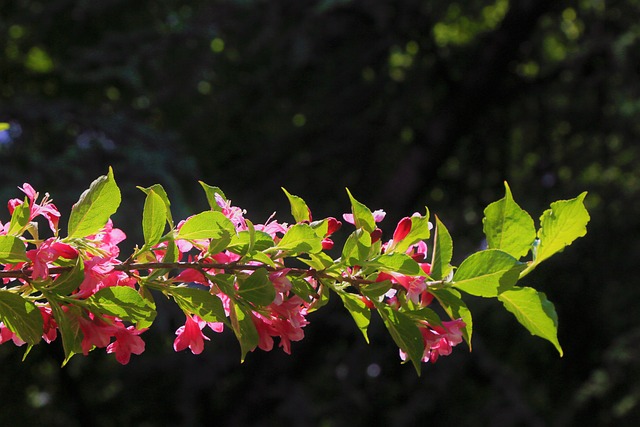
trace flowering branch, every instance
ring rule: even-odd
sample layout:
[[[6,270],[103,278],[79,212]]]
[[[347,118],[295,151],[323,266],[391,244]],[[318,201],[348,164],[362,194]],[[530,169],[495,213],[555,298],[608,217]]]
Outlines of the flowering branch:
[[[64,366],[73,355],[103,347],[124,365],[145,350],[142,334],[152,325],[156,315],[155,299],[162,296],[172,299],[185,314],[185,323],[176,332],[174,350],[190,349],[195,355],[203,351],[206,329],[220,333],[226,328],[233,330],[241,347],[241,360],[254,349],[272,350],[275,337],[285,352],[291,353],[291,343],[303,339],[308,315],[324,306],[332,293],[338,296],[365,338],[373,311],[378,313],[400,351],[401,359],[412,363],[419,374],[423,363],[450,354],[453,347],[465,341],[471,350],[472,318],[462,294],[498,299],[526,329],[552,343],[562,355],[557,336],[557,315],[546,295],[532,288],[515,286],[520,278],[535,269],[537,265],[585,234],[589,217],[583,205],[586,192],[574,199],[555,202],[542,215],[537,232],[530,216],[516,204],[507,185],[504,198],[487,206],[483,222],[488,248],[469,255],[457,268],[452,265],[453,241],[445,225],[436,217],[434,226],[429,220],[429,212],[400,219],[390,240],[383,241],[384,232],[377,226],[386,216],[382,210],[372,211],[347,191],[352,209],[342,219],[354,226],[335,260],[328,254],[334,245],[332,236],[343,224],[334,217],[314,221],[304,200],[285,191],[295,223],[289,224],[272,219],[263,224],[252,224],[245,211],[232,205],[220,189],[201,182],[210,208],[174,224],[169,198],[160,184],[141,189],[146,195],[142,216],[144,243],[122,262],[118,245],[127,237],[109,219],[120,205],[120,192],[110,168],[108,174],[97,178],[72,208],[64,238],[59,227],[60,213],[48,195],[43,198],[27,183],[21,189],[27,197],[8,201],[10,220],[0,226],[0,328],[0,344],[8,341],[31,348],[42,340],[48,343],[61,336],[65,354]],[[40,217],[48,224],[52,237],[41,238]],[[286,266],[290,259],[306,264],[306,268]],[[446,316],[445,320],[433,309],[437,305]]]

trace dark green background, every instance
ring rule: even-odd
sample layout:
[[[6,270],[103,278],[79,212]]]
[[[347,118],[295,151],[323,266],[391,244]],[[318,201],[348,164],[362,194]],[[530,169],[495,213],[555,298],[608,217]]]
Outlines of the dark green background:
[[[230,332],[212,337],[201,356],[173,352],[171,343],[182,316],[169,304],[158,304],[162,314],[146,337],[147,351],[124,368],[100,349],[86,358],[78,356],[60,370],[63,353],[59,343],[35,348],[24,363],[21,350],[7,343],[0,348],[0,425],[135,426],[191,425],[271,426],[458,425],[514,426],[635,425],[640,418],[639,234],[640,34],[640,1],[424,1],[413,0],[129,1],[13,0],[0,3],[0,120],[12,123],[10,137],[0,141],[0,201],[21,195],[15,187],[25,182],[51,194],[64,214],[93,179],[113,166],[124,200],[114,221],[129,234],[129,245],[141,241],[140,223],[143,195],[135,186],[163,183],[173,203],[174,217],[182,218],[207,206],[196,180],[219,186],[258,223],[277,210],[281,219],[289,219],[288,204],[279,186],[305,198],[317,217],[338,216],[349,207],[344,186],[372,208],[384,208],[389,214],[382,226],[389,234],[399,218],[427,206],[444,220],[454,237],[456,261],[481,245],[482,208],[503,195],[503,181],[508,180],[517,201],[536,218],[553,201],[588,191],[587,205],[592,215],[588,235],[530,275],[524,282],[546,292],[558,309],[563,359],[549,343],[528,334],[496,302],[469,299],[475,318],[473,354],[460,347],[450,356],[424,368],[419,379],[410,365],[401,365],[393,342],[378,321],[371,326],[372,345],[366,345],[338,300],[310,318],[305,340],[293,345],[293,354],[255,352],[240,366],[238,345]]]

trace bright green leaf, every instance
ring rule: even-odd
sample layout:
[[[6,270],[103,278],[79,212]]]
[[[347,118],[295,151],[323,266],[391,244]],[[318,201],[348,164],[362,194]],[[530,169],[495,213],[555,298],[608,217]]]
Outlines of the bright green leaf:
[[[504,304],[505,308],[515,316],[519,323],[523,325],[532,334],[538,336],[551,342],[556,348],[562,357],[563,351],[558,340],[557,335],[558,320],[554,305],[548,300],[545,294],[528,287],[516,287],[502,293],[497,297]]]
[[[425,276],[424,272],[418,263],[408,255],[404,253],[392,253],[388,254],[384,254],[374,260],[371,264],[379,265],[379,270],[387,272],[393,272],[411,276]]]
[[[275,289],[273,284],[269,279],[268,272],[265,268],[260,268],[243,280],[238,277],[238,295],[242,297],[244,300],[259,306],[266,306],[273,302],[275,295]]]
[[[372,300],[377,300],[384,295],[391,289],[392,285],[391,281],[387,280],[383,280],[385,281],[376,282],[364,285],[361,285],[360,289],[361,293],[367,297]]]
[[[206,322],[223,322],[228,323],[222,302],[218,297],[205,290],[196,288],[185,287],[170,287],[168,291],[172,296],[177,305],[186,313],[192,315],[196,315]]]
[[[562,250],[576,239],[585,235],[587,231],[586,226],[590,219],[590,216],[584,206],[584,199],[587,193],[585,192],[573,199],[558,201],[551,204],[551,208],[543,213],[540,219],[541,227],[537,234],[540,241],[536,254],[535,263],[539,263],[556,253]]]
[[[177,239],[197,240],[198,239],[231,239],[235,234],[235,227],[231,221],[220,212],[212,211],[204,211],[189,218],[184,222],[177,235]]]
[[[310,221],[311,219],[310,211],[306,203],[303,199],[298,196],[293,195],[289,193],[286,189],[282,187],[283,192],[285,193],[290,203],[291,207],[291,213],[297,223],[300,223],[304,221]]]
[[[328,255],[324,252],[319,252],[315,254],[307,254],[310,258],[306,258],[298,257],[297,259],[303,262],[312,268],[319,271],[331,267],[334,263],[333,259]]]
[[[341,298],[345,307],[349,311],[357,326],[362,333],[367,343],[369,343],[369,339],[367,334],[367,330],[370,323],[371,313],[370,309],[368,308],[359,295],[357,295],[345,292],[338,292]]]
[[[453,243],[450,234],[444,224],[436,216],[436,229],[434,239],[434,245],[432,257],[431,270],[430,276],[436,280],[441,280],[447,277],[451,271],[452,268],[450,264],[453,252]]]
[[[259,342],[259,336],[251,315],[251,310],[231,300],[230,303],[230,314],[232,327],[241,347],[241,362],[244,362],[246,354],[255,349]]]
[[[2,235],[0,238],[0,263],[4,264],[7,263],[14,263],[27,261],[25,245],[23,241],[16,236]]]
[[[525,264],[520,264],[517,259],[505,252],[495,249],[488,249],[473,254],[463,261],[454,275],[453,280],[453,286],[469,294],[484,297],[495,297],[502,292],[509,289],[514,286],[518,279],[520,271],[524,270]]]
[[[505,181],[505,197],[491,204],[484,210],[483,229],[487,239],[488,248],[493,249],[499,249],[510,254],[518,259],[526,255],[530,249],[536,237],[535,227],[532,219],[529,214],[520,207],[514,200],[508,184]]]
[[[296,224],[289,228],[275,248],[279,250],[288,252],[291,257],[301,253],[316,253],[322,251],[322,240],[308,224]]]
[[[50,300],[50,305],[52,309],[53,315],[61,335],[65,356],[62,366],[66,365],[73,355],[83,352],[82,346],[83,334],[80,325],[79,319],[81,315],[79,307],[71,305],[67,306],[67,311],[63,310],[56,302]]]
[[[0,290],[0,319],[8,329],[15,333],[18,337],[29,344],[37,344],[40,340],[43,333],[43,319],[38,308],[31,302],[18,295],[8,291]]]
[[[100,230],[107,222],[110,217],[117,211],[121,201],[121,196],[120,191],[114,179],[113,171],[110,167],[107,175],[98,178],[92,182],[89,189],[82,193],[78,201],[72,207],[68,225],[68,236],[72,238],[79,238],[94,234]]]
[[[47,287],[47,290],[54,292],[56,295],[65,296],[70,294],[79,287],[79,285],[85,280],[84,269],[84,262],[82,258],[78,257],[75,264],[72,269],[61,274]]]
[[[362,228],[369,233],[373,232],[376,228],[374,217],[370,209],[365,205],[358,201],[352,196],[351,192],[347,188],[347,192],[351,203],[352,208],[352,212],[356,228]]]
[[[407,236],[395,246],[394,251],[402,253],[406,252],[412,245],[414,245],[420,241],[429,239],[430,235],[430,231],[433,226],[429,221],[429,210],[425,207],[426,211],[425,216],[411,216],[411,228]]]
[[[314,297],[317,296],[316,290],[312,287],[310,283],[303,279],[298,277],[292,276],[294,277],[288,277],[292,285],[292,289],[293,293],[301,298],[307,302],[311,302]]]
[[[377,310],[396,344],[406,353],[408,358],[412,363],[418,374],[420,376],[422,358],[424,354],[425,344],[421,333],[414,320],[405,314],[396,310],[385,304],[376,304]]]
[[[453,320],[461,318],[465,323],[465,326],[462,330],[463,338],[471,350],[472,347],[471,342],[473,326],[473,322],[471,313],[462,299],[460,293],[454,289],[448,288],[442,288],[444,289],[430,290],[448,315]]]
[[[171,203],[165,190],[160,184],[155,184],[151,186],[146,188],[138,186],[137,188],[144,192],[147,196],[151,191],[155,192],[157,196],[161,198],[165,206],[165,216],[168,223],[171,228],[174,226],[173,219],[170,207],[171,207]]]
[[[220,188],[213,186],[209,185],[200,180],[199,182],[205,192],[206,197],[209,205],[212,210],[217,211],[221,211],[221,207],[218,204],[216,200],[216,194],[221,197],[223,201],[228,201],[224,193]]]
[[[28,200],[25,196],[24,202],[20,205],[15,207],[10,222],[9,228],[6,235],[19,236],[23,233],[30,221],[30,215],[31,211]]]
[[[247,230],[243,230],[233,236],[230,243],[227,248],[232,252],[241,255],[247,254],[252,246],[254,251],[264,251],[274,246],[275,244],[272,237],[268,233],[258,230],[257,230],[252,234]],[[253,236],[253,245],[251,242]]]
[[[106,314],[117,317],[129,322],[136,323],[141,321],[149,323],[153,321],[156,315],[155,308],[134,289],[127,286],[112,286],[101,289],[85,300],[86,304],[91,307],[93,311]]]
[[[347,239],[344,245],[341,258],[349,266],[360,265],[366,261],[369,256],[371,245],[371,238],[369,233],[364,230],[359,228],[352,233]]]
[[[142,226],[144,238],[146,246],[150,247],[158,243],[162,237],[167,219],[167,209],[162,197],[153,190],[148,190],[144,205]]]

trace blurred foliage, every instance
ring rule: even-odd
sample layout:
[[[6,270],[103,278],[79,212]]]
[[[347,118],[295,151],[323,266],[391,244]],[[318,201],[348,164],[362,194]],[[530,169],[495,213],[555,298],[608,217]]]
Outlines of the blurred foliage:
[[[411,425],[436,419],[447,424],[507,426],[635,425],[640,413],[640,294],[634,262],[640,255],[637,233],[640,228],[640,120],[640,47],[639,2],[592,0],[454,1],[295,0],[139,1],[14,0],[0,4],[0,119],[13,125],[0,133],[0,200],[17,196],[16,186],[26,181],[52,194],[64,213],[90,181],[112,165],[124,194],[123,209],[114,220],[137,242],[143,196],[134,186],[161,183],[168,189],[177,218],[205,206],[196,179],[221,187],[237,204],[266,219],[274,209],[286,215],[286,200],[278,189],[283,186],[307,200],[317,216],[336,215],[347,206],[346,185],[371,207],[389,210],[387,229],[402,215],[428,207],[445,221],[457,242],[454,257],[480,245],[482,208],[502,195],[502,180],[508,180],[515,196],[529,212],[542,212],[552,200],[572,197],[586,189],[592,218],[588,236],[530,277],[556,303],[565,358],[558,359],[551,346],[526,334],[507,316],[478,300],[474,352],[458,351],[416,377],[410,366],[399,365],[392,343],[371,329],[372,346],[366,346],[337,302],[307,328],[307,339],[293,346],[293,355],[254,353],[242,367],[229,334],[214,337],[201,357],[171,352],[172,333],[180,321],[169,314],[157,320],[166,333],[148,336],[148,351],[125,368],[98,352],[58,369],[62,352],[56,345],[35,349],[23,364],[20,351],[8,345],[0,347],[2,366],[0,424],[7,425],[249,425]]]

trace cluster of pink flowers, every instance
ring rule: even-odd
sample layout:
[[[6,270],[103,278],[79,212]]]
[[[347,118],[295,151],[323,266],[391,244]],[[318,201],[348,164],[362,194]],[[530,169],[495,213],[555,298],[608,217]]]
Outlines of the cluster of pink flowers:
[[[96,234],[79,239],[61,239],[58,227],[60,213],[47,195],[38,203],[38,193],[27,183],[20,189],[27,195],[30,226],[25,228],[33,239],[22,238],[27,261],[5,264],[3,271],[29,272],[27,277],[3,278],[4,285],[36,286],[40,283],[50,283],[58,277],[62,267],[82,263],[84,278],[56,308],[75,324],[82,337],[79,351],[86,355],[95,348],[106,348],[107,353],[114,353],[118,363],[127,364],[132,354],[140,355],[146,349],[141,334],[146,331],[115,316],[94,311],[82,302],[102,289],[123,286],[138,290],[140,271],[127,268],[127,264],[119,260],[120,250],[118,246],[126,237],[123,231],[114,227],[110,219]],[[272,260],[267,279],[275,290],[273,299],[269,304],[257,306],[249,302],[245,304],[258,336],[256,347],[269,352],[274,346],[274,338],[286,353],[291,353],[291,343],[303,339],[311,302],[293,292],[291,270],[277,257]],[[227,288],[224,293],[212,278],[226,269],[202,267],[208,265],[227,266],[239,264],[243,256],[230,250],[210,251],[211,239],[178,239],[174,241],[178,252],[177,261],[190,265],[173,277],[165,277],[167,285],[185,284],[207,290],[221,301],[226,315],[230,317],[233,301],[238,299],[238,281],[234,282],[233,296]],[[378,301],[396,309],[401,308],[398,293],[402,291],[408,301],[425,308],[433,299],[424,276],[402,274],[398,272],[378,272],[376,281],[388,281],[394,286]],[[461,319],[435,325],[423,321],[419,326],[425,345],[423,361],[435,362],[439,356],[448,355],[453,347],[462,341],[461,329],[465,326]],[[245,212],[216,192],[214,207],[232,223],[236,233],[248,231],[265,233],[277,245],[292,226],[270,218],[263,224],[252,225],[244,218]],[[185,312],[185,323],[175,331],[174,351],[189,349],[194,354],[202,353],[207,339],[206,328],[218,333],[224,330],[224,322],[207,322],[195,314]],[[59,326],[48,301],[39,299],[36,304],[42,316],[43,326],[42,338],[48,343],[56,339]],[[391,240],[380,245],[382,254],[392,252],[411,232],[413,218],[405,217],[398,223]],[[424,273],[429,274],[432,266],[426,261],[427,245],[421,240],[406,249],[406,254],[416,261]],[[334,244],[331,237],[343,224],[331,216],[326,219],[326,231],[322,237],[322,250],[330,250]],[[0,321],[0,344],[9,341],[19,346],[26,343]],[[256,272],[255,268],[266,264],[253,260],[234,272],[246,279]],[[160,264],[168,251],[167,241],[162,241],[149,250]],[[46,220],[54,237],[40,239],[37,229],[38,216]],[[319,290],[318,278],[312,274],[296,274],[298,278],[307,282],[310,289]],[[10,214],[23,205],[26,200],[12,199],[8,204]],[[377,227],[370,233],[372,243],[380,240],[383,232]],[[376,223],[384,219],[385,211],[377,210],[372,213]],[[0,224],[0,236],[8,235],[10,223]],[[355,222],[353,214],[344,214],[343,219],[350,224]],[[372,310],[376,306],[363,295],[363,300]],[[188,218],[177,225],[176,235],[187,222]],[[310,224],[312,215],[309,211],[308,219],[300,222]],[[357,271],[358,267],[353,265],[348,271]],[[401,350],[401,358],[407,358]]]

